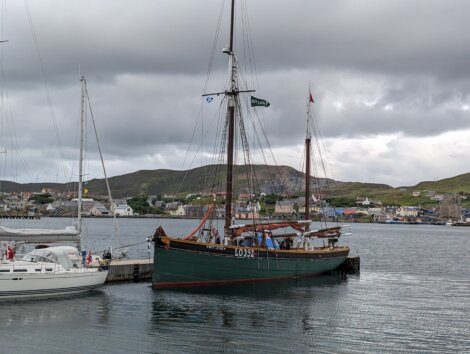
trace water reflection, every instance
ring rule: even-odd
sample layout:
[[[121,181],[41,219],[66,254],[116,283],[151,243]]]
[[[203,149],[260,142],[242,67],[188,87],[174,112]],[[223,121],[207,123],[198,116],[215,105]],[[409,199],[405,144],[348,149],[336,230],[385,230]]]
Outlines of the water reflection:
[[[241,317],[254,328],[266,325],[266,318],[270,318],[264,310],[270,307],[279,308],[282,312],[281,318],[288,318],[289,314],[296,310],[296,304],[302,312],[309,309],[307,305],[315,302],[316,294],[322,287],[333,288],[347,282],[347,278],[340,276],[323,276],[316,278],[276,282],[241,284],[225,286],[190,288],[171,291],[156,291],[154,300],[152,304],[152,322],[157,329],[161,324],[178,322],[193,323],[206,323],[216,320],[224,327],[234,327],[238,317]],[[330,294],[330,300],[336,296]]]
[[[168,292],[187,294],[192,294],[222,296],[253,297],[256,298],[277,298],[281,295],[298,293],[299,289],[313,289],[317,287],[336,285],[347,281],[348,277],[341,275],[325,275],[317,277],[297,279],[267,282],[249,283],[245,283],[221,286],[208,286],[189,288],[177,288]]]
[[[185,347],[204,350],[201,340],[211,344],[212,348],[222,348],[226,351],[241,351],[248,348],[256,352],[269,352],[278,351],[280,347],[302,352],[306,350],[306,343],[299,339],[299,334],[309,332],[317,326],[316,317],[321,321],[330,316],[327,310],[335,307],[347,293],[347,279],[340,276],[324,276],[317,278],[279,282],[242,284],[231,286],[205,287],[188,289],[180,289],[176,291],[154,291],[153,296],[151,320],[152,326],[149,331],[156,338],[168,341],[170,334],[172,340],[180,334],[184,341]],[[293,344],[292,337],[296,339]]]
[[[91,324],[102,325],[107,325],[109,321],[110,306],[108,296],[103,292],[98,290],[84,294],[65,297],[59,297],[52,299],[28,299],[13,301],[4,301],[0,302],[0,310],[1,316],[4,320],[0,322],[0,330],[6,330],[10,327],[16,327],[24,325],[37,325],[50,323],[52,321],[55,323],[66,322],[77,319],[86,320]]]

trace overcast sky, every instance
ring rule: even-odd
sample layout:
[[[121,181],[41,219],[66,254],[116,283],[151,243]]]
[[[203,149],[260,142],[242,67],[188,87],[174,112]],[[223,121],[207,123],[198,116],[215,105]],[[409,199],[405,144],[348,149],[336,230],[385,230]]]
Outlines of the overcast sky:
[[[239,0],[247,11],[257,77],[247,81],[255,84],[256,95],[272,102],[270,108],[258,109],[278,163],[300,168],[305,127],[305,100],[309,82],[315,97],[314,112],[321,130],[333,178],[338,180],[384,183],[395,186],[412,185],[424,180],[435,180],[469,172],[470,150],[470,27],[468,20],[470,2],[446,0],[389,1]],[[2,119],[0,148],[2,152],[1,178],[23,182],[64,181],[63,165],[76,179],[77,167],[72,167],[78,155],[79,69],[87,76],[89,92],[109,175],[118,175],[142,169],[185,169],[209,162],[212,149],[212,133],[206,133],[201,157],[192,157],[201,142],[201,133],[195,135],[189,156],[183,164],[196,121],[200,131],[202,106],[204,127],[215,129],[220,97],[206,105],[201,99],[222,0],[160,0],[156,1],[86,0],[2,0],[1,38],[9,40],[1,46]],[[207,91],[211,92],[224,89],[227,57],[220,52],[228,41],[228,1],[226,1]],[[101,178],[93,135],[88,135],[87,178]],[[237,45],[243,45],[241,16],[237,15]],[[245,53],[240,47],[237,52],[241,60]]]

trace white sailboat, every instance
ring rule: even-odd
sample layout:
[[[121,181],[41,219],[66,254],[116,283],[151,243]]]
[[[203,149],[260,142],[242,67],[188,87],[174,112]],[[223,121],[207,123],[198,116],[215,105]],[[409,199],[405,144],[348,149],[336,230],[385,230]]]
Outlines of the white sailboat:
[[[0,226],[0,239],[4,241],[13,241],[32,242],[36,243],[39,242],[43,243],[60,242],[79,241],[79,232],[76,226],[68,226],[63,229],[42,229],[20,228],[9,228],[4,226]]]
[[[78,249],[74,247],[66,246],[56,246],[39,249],[36,249],[26,255],[20,260],[8,260],[0,262],[0,300],[9,299],[7,300],[36,297],[51,297],[59,295],[75,294],[93,289],[101,285],[105,282],[108,271],[97,268],[89,268],[82,265]]]
[[[12,229],[0,226],[0,240],[9,241],[7,240],[35,243],[50,242],[78,241],[79,247],[59,246],[35,249],[20,259],[15,259],[13,252],[7,252],[6,259],[2,259],[0,266],[0,299],[15,299],[35,297],[48,297],[71,294],[87,291],[101,285],[105,282],[108,272],[107,267],[87,267],[81,254],[81,206],[83,179],[84,116],[85,112],[85,98],[86,82],[85,78],[81,77],[80,147],[78,195],[78,219],[77,226],[70,226],[62,230],[40,229]]]

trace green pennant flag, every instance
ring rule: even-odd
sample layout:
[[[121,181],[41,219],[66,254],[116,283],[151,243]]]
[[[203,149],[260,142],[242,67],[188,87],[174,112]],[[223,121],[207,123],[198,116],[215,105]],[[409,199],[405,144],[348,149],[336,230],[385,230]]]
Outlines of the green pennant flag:
[[[259,106],[268,107],[270,106],[270,103],[267,101],[266,100],[257,98],[253,96],[251,96],[251,107]]]

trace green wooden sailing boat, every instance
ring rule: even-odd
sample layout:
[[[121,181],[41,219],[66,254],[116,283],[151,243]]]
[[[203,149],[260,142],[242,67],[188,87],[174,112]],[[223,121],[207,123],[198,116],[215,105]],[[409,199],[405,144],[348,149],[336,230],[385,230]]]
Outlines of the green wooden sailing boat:
[[[226,179],[224,231],[219,234],[218,229],[207,224],[213,219],[216,204],[210,206],[205,216],[199,225],[185,237],[168,236],[161,227],[157,228],[154,237],[154,268],[152,284],[155,289],[191,286],[198,286],[260,281],[271,281],[313,276],[328,272],[336,268],[345,261],[349,253],[349,248],[337,244],[342,231],[340,226],[311,230],[309,217],[310,205],[310,181],[311,169],[310,165],[311,135],[308,128],[305,142],[306,154],[305,179],[305,220],[273,222],[261,222],[254,220],[248,224],[233,224],[233,182],[234,148],[236,118],[241,119],[240,95],[254,90],[240,90],[238,81],[239,77],[237,59],[233,48],[234,24],[234,0],[231,0],[231,13],[229,46],[224,51],[229,57],[229,86],[227,90],[216,94],[223,94],[227,100],[226,129]],[[268,106],[269,102],[252,97],[251,104]],[[321,239],[320,246],[315,245],[315,239]],[[309,93],[308,113],[312,101]]]

